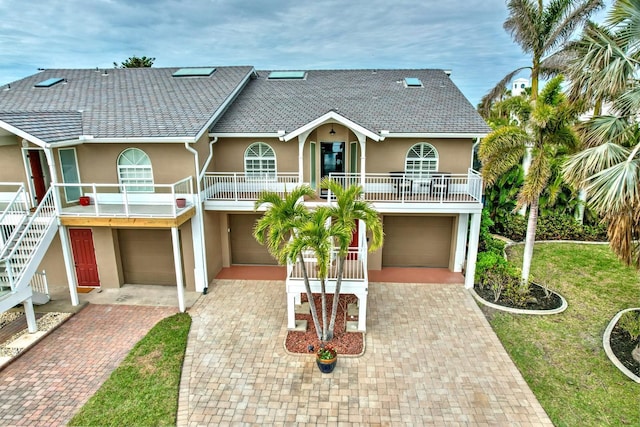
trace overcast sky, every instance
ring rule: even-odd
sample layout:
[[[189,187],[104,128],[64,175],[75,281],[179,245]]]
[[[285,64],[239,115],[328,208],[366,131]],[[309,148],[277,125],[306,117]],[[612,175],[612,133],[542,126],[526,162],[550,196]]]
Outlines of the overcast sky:
[[[233,0],[49,0],[45,2],[0,0],[0,84],[5,84],[37,72],[37,68],[106,68],[133,55],[155,57],[155,67],[192,66],[252,65],[259,69],[439,68],[452,70],[452,79],[474,106],[486,92],[509,71],[531,63],[501,26],[508,15],[504,0],[253,0],[249,1]]]

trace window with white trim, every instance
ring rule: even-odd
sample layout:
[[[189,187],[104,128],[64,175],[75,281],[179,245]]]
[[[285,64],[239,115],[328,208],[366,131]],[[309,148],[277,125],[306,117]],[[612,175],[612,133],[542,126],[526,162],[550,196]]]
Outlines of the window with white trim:
[[[275,177],[277,172],[276,163],[276,156],[274,151],[268,144],[261,142],[257,142],[252,144],[246,149],[244,158],[245,172],[247,176],[260,177]]]
[[[119,155],[117,162],[119,182],[122,190],[124,186],[128,192],[154,192],[153,186],[154,182],[153,177],[153,173],[149,156],[142,150],[135,148],[128,148]]]
[[[429,174],[438,170],[438,154],[436,149],[429,143],[418,143],[411,147],[408,152],[405,161],[405,173],[418,177],[424,176],[428,176]]]

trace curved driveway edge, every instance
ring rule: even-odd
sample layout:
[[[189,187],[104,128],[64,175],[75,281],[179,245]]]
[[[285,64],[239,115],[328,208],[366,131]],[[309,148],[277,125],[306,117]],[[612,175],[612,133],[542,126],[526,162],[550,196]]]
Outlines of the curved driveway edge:
[[[219,424],[326,424],[347,423],[370,424],[552,426],[551,422],[502,346],[470,294],[460,285],[408,284],[371,283],[369,294],[366,353],[360,358],[339,358],[335,371],[328,375],[319,373],[313,357],[286,355],[283,344],[286,333],[286,297],[283,281],[218,280],[190,311],[193,321],[181,380],[178,419],[178,426],[193,426]]]
[[[98,389],[138,341],[160,320],[177,312],[176,307],[153,307],[114,305],[89,305],[73,316],[0,372],[0,426],[64,426]]]

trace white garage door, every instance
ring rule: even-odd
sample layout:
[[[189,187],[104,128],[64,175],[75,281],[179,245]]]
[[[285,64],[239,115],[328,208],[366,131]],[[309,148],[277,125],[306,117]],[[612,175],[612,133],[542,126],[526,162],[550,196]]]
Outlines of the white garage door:
[[[426,267],[447,268],[449,264],[452,238],[453,217],[397,216],[384,216],[383,222],[385,235],[384,241],[382,263],[383,267]]]

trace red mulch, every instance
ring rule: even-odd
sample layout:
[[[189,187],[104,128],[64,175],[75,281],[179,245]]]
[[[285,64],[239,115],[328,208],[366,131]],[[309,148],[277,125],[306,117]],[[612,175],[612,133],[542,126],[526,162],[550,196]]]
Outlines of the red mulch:
[[[364,334],[360,332],[345,332],[346,321],[358,321],[357,315],[347,319],[347,310],[348,304],[357,303],[357,297],[352,294],[340,295],[333,340],[330,341],[330,345],[334,347],[339,354],[346,355],[358,355],[362,353],[364,348]],[[285,344],[287,350],[292,353],[310,353],[309,346],[313,346],[315,351],[319,348],[320,342],[317,337],[315,326],[311,314],[296,314],[296,320],[307,320],[307,332],[291,331],[288,332]],[[321,305],[321,294],[314,294],[314,299],[320,323],[322,324]],[[327,295],[327,321],[330,322],[331,314],[331,307],[333,300],[333,295]],[[307,301],[307,297],[303,293],[302,298],[303,303]]]

